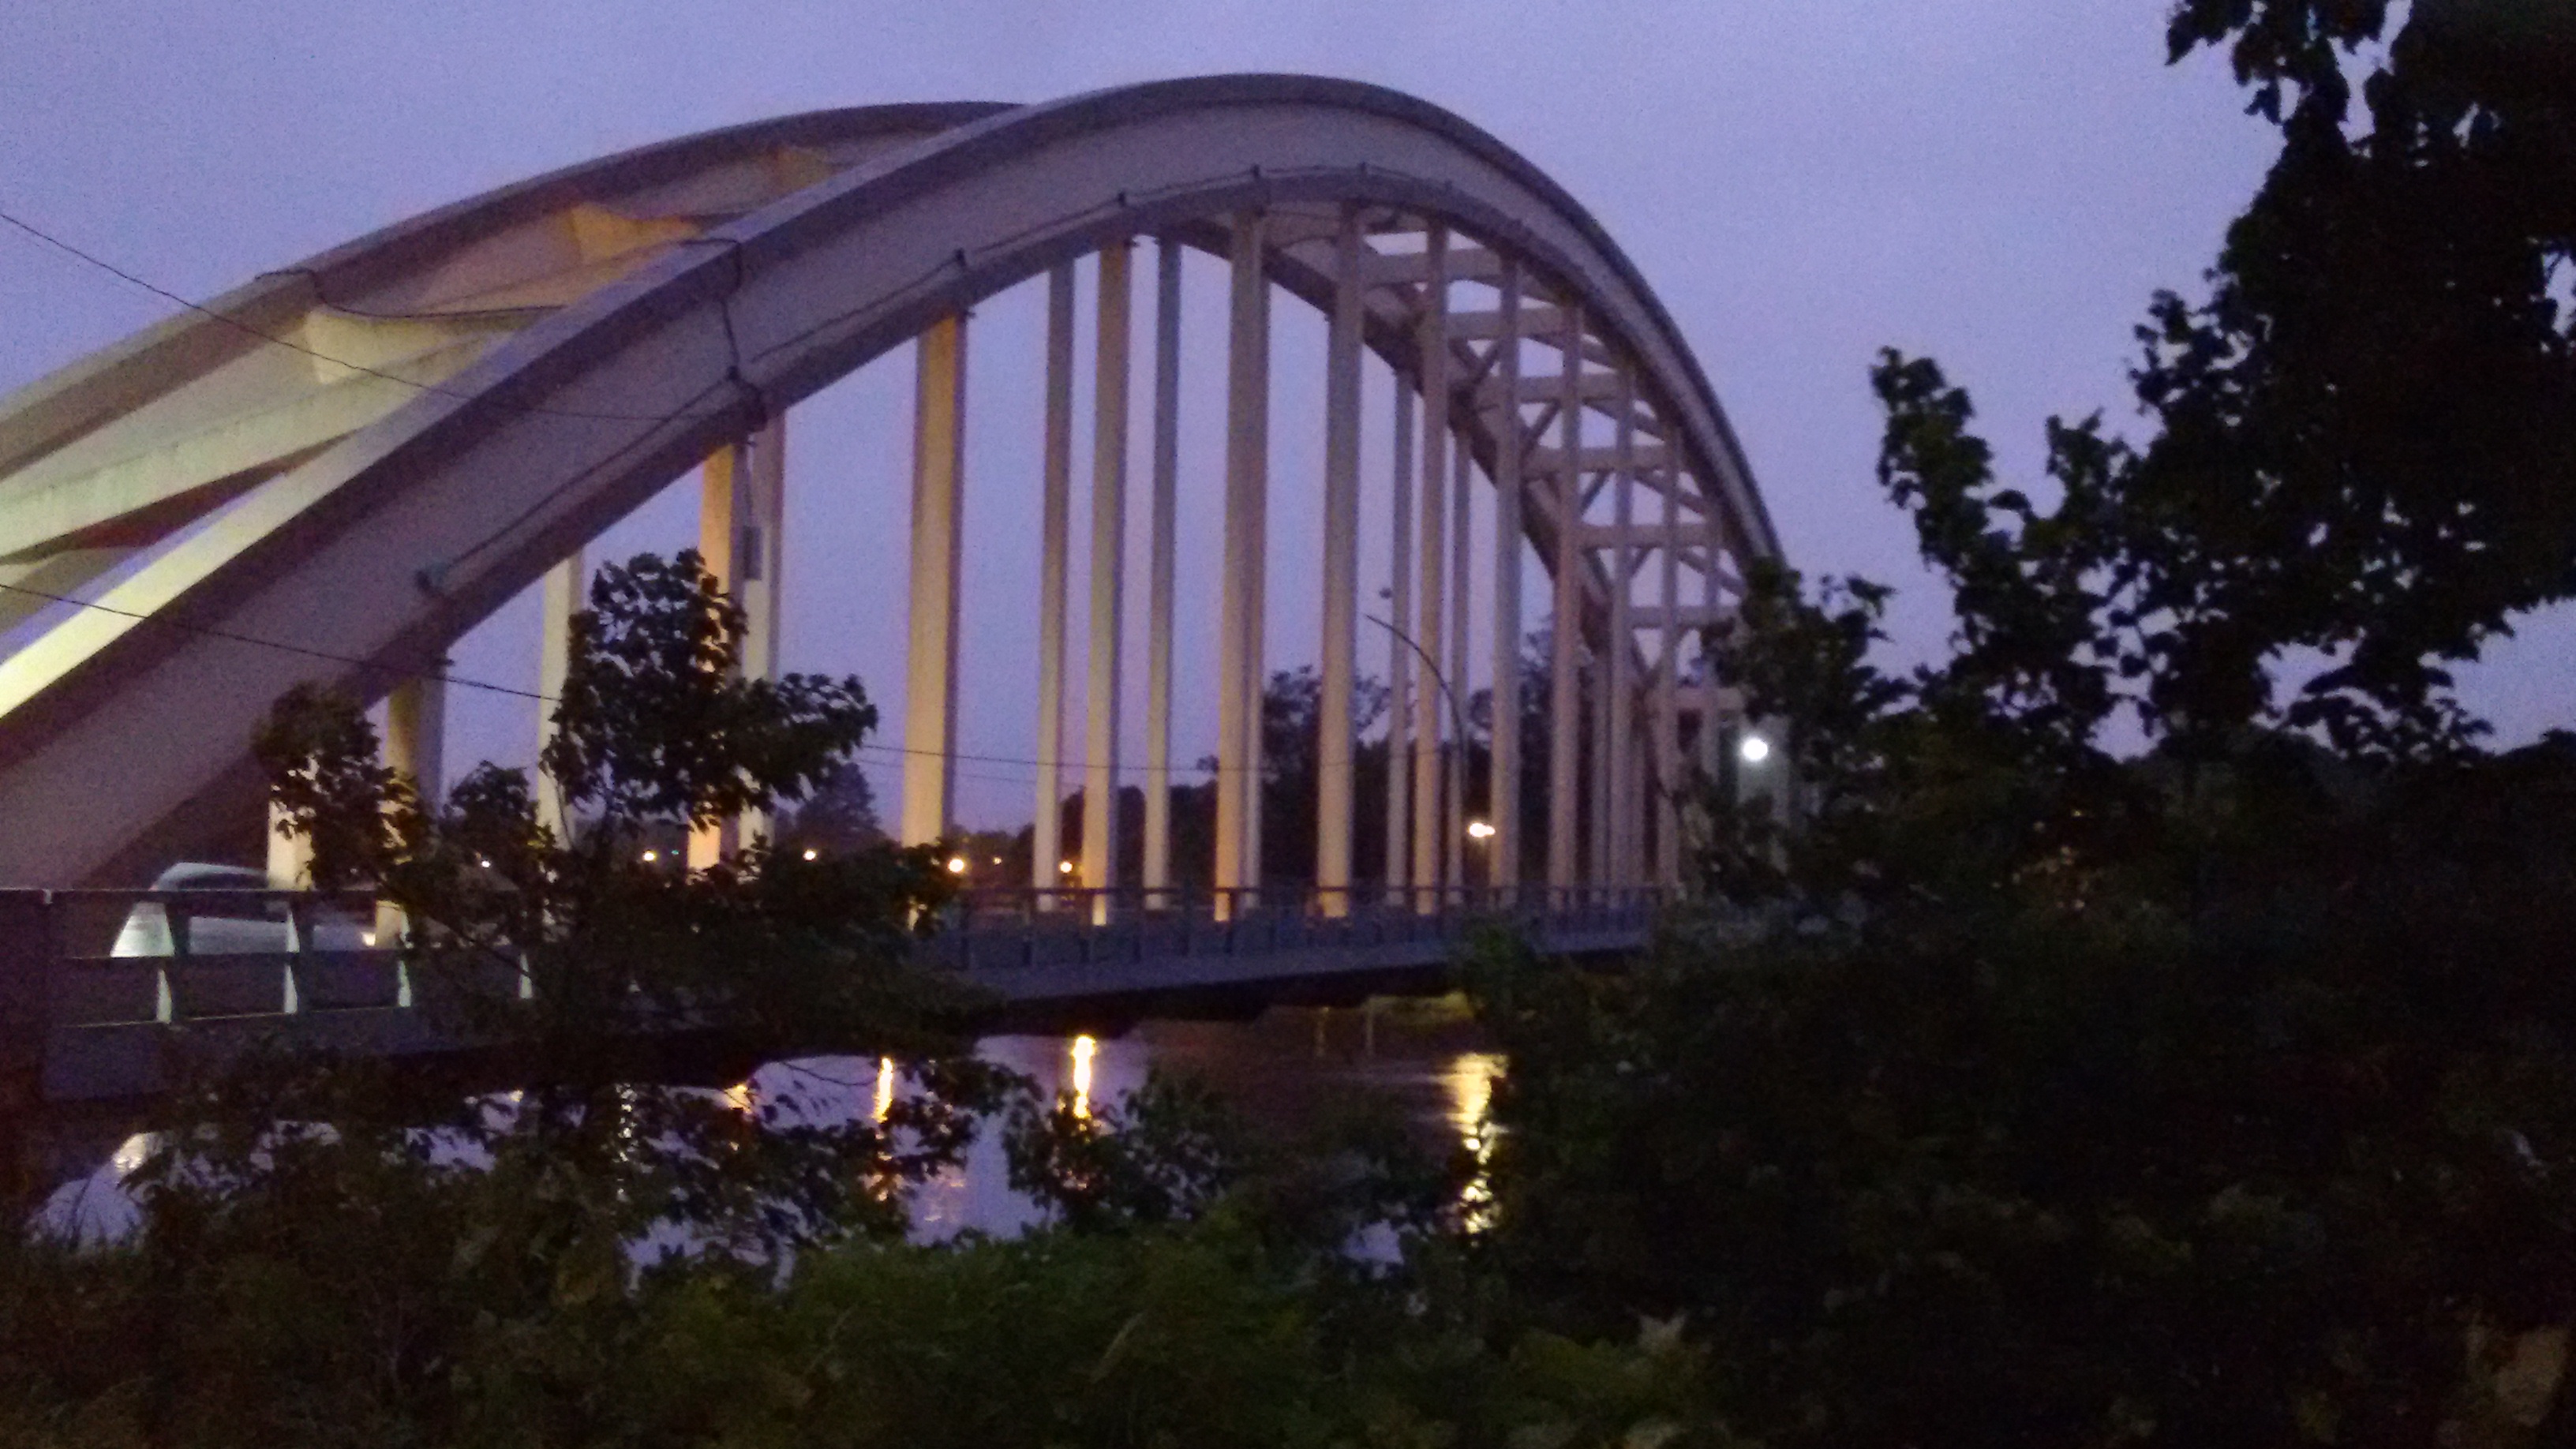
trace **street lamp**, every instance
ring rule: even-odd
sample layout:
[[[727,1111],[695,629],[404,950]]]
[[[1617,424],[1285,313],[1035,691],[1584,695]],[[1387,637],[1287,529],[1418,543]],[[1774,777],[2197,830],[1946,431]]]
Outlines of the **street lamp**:
[[[1467,735],[1464,715],[1457,698],[1433,658],[1412,638],[1389,622],[1374,615],[1367,615],[1368,621],[1383,628],[1420,658],[1429,676],[1438,687],[1449,708],[1452,719],[1453,732],[1463,753]]]
[[[1448,783],[1451,798],[1466,803],[1466,709],[1458,709],[1458,692],[1448,686],[1448,677],[1440,673],[1440,664],[1409,634],[1373,614],[1363,614],[1363,618],[1397,638],[1422,661],[1422,669],[1440,688],[1440,699],[1445,699],[1450,707],[1450,733],[1457,741],[1448,761]],[[1393,749],[1386,756],[1386,789],[1401,789]],[[1495,832],[1491,825],[1486,825],[1486,836]],[[1485,838],[1468,829],[1468,835]],[[1466,879],[1461,860],[1461,879]]]
[[[1739,758],[1748,765],[1759,765],[1768,759],[1772,749],[1769,742],[1759,735],[1749,734],[1741,742],[1738,750]]]

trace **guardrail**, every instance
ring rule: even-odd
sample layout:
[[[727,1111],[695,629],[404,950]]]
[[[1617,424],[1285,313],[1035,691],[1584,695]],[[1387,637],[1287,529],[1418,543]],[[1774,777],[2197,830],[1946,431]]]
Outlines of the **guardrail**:
[[[1664,898],[1657,888],[1435,887],[1362,887],[1326,891],[1301,884],[1227,890],[1180,886],[1152,892],[1139,887],[984,890],[967,892],[951,907],[947,927],[923,947],[926,958],[971,972],[1054,965],[1223,957],[1453,940],[1470,921],[1507,920],[1538,936],[1643,928]]]

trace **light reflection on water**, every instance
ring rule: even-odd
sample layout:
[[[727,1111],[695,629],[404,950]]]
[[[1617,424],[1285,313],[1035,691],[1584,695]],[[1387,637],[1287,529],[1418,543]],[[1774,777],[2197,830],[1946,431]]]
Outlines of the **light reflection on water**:
[[[1136,1091],[1154,1066],[1203,1077],[1265,1134],[1290,1134],[1336,1094],[1357,1091],[1388,1098],[1424,1130],[1426,1148],[1458,1143],[1481,1165],[1491,1152],[1487,1106],[1504,1064],[1453,1011],[1401,1005],[1383,1011],[1279,1009],[1247,1023],[1148,1023],[1117,1038],[1000,1036],[978,1042],[979,1056],[1027,1076],[1044,1095],[1070,1097],[1079,1116]],[[890,1058],[826,1057],[768,1064],[722,1094],[736,1110],[793,1098],[793,1117],[883,1120],[903,1087],[901,1065]],[[979,1134],[960,1165],[914,1191],[911,1204],[916,1237],[933,1242],[969,1230],[1007,1236],[1036,1223],[1035,1204],[1011,1189],[996,1122]],[[54,1229],[93,1240],[121,1238],[137,1220],[122,1180],[141,1165],[151,1140],[139,1136],[124,1143],[89,1176],[64,1184],[42,1212]],[[1471,1228],[1485,1193],[1480,1182],[1468,1188]]]
[[[882,1122],[886,1119],[894,1103],[898,1086],[899,1071],[892,1057],[880,1057],[871,1107],[872,1120]]]
[[[1150,1068],[1181,1072],[1205,1078],[1265,1135],[1291,1135],[1338,1095],[1356,1092],[1388,1099],[1421,1128],[1425,1147],[1436,1152],[1456,1143],[1481,1165],[1491,1153],[1487,1106],[1504,1064],[1456,1014],[1418,1009],[1386,1011],[1280,1009],[1248,1023],[1150,1023],[1114,1038],[1011,1036],[986,1038],[978,1055],[1028,1076],[1042,1094],[1070,1096],[1078,1113],[1111,1103],[1142,1086]],[[981,1133],[959,1168],[915,1192],[912,1207],[917,1236],[934,1241],[968,1229],[1006,1235],[1036,1223],[1036,1207],[1007,1186],[1007,1168],[995,1131]],[[1470,1227],[1482,1221],[1471,1209],[1485,1197],[1480,1182],[1469,1188]]]
[[[1493,1127],[1487,1117],[1494,1083],[1503,1071],[1504,1058],[1489,1052],[1465,1052],[1452,1059],[1443,1075],[1450,1102],[1448,1121],[1477,1169],[1462,1191],[1465,1230],[1475,1233],[1492,1224],[1491,1192],[1485,1174],[1492,1152]]]
[[[1071,1085],[1072,1113],[1076,1119],[1087,1120],[1091,1115],[1091,1100],[1094,1078],[1094,1064],[1098,1051],[1097,1040],[1089,1035],[1077,1035],[1070,1042]]]

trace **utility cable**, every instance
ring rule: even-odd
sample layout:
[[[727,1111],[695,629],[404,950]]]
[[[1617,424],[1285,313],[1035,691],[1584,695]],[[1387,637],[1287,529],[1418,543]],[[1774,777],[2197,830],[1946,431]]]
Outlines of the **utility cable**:
[[[425,393],[463,400],[482,398],[484,393],[461,391],[411,379],[381,369],[335,357],[304,344],[263,330],[163,287],[80,248],[1,208],[0,221],[43,243],[171,303],[207,317],[261,341],[336,366]],[[667,422],[680,414],[636,414],[597,412],[550,408],[533,404],[519,404],[514,410],[533,414],[602,421]]]

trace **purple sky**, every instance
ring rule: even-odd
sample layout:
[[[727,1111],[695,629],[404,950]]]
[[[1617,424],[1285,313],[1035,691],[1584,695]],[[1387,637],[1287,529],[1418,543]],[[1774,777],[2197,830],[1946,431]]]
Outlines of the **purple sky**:
[[[88,0],[0,7],[0,205],[175,291],[200,297],[422,209],[616,148],[787,111],[898,100],[1034,100],[1151,77],[1242,70],[1319,72],[1386,84],[1452,109],[1519,149],[1590,207],[1638,263],[1697,349],[1747,449],[1793,562],[1813,573],[1857,571],[1906,586],[1896,632],[1908,652],[1937,643],[1946,622],[1871,474],[1878,432],[1864,369],[1880,344],[1933,354],[1975,394],[2009,471],[2032,469],[2043,416],[2104,408],[2125,427],[2130,331],[2155,287],[2191,288],[2272,151],[2216,62],[2164,68],[2155,0],[1869,0],[1486,3],[956,0],[912,7],[839,3],[183,4]],[[860,672],[892,716],[900,697],[898,604],[909,368],[898,354],[813,399],[791,424],[788,667]],[[1034,288],[983,308],[975,336],[964,751],[1019,758],[1030,754],[1039,332]],[[0,234],[0,390],[16,387],[163,314],[167,304],[15,235]],[[1311,659],[1315,441],[1321,326],[1299,303],[1278,308],[1272,664]],[[2576,622],[2564,612],[2534,623],[2470,678],[2470,699],[2514,742],[2576,714]],[[534,680],[533,610],[524,600],[459,645],[459,673],[523,686]],[[518,760],[533,737],[525,706],[463,690],[453,705],[453,753]],[[1212,734],[1208,628],[1196,617],[1183,629],[1177,758],[1197,758]],[[1183,596],[1192,615],[1214,615],[1213,494],[1185,489]],[[959,802],[971,824],[1026,819],[1028,771],[969,763]],[[676,491],[618,528],[601,552],[679,546],[695,505]],[[1213,397],[1195,383],[1185,419],[1185,474],[1218,456]],[[1188,367],[1199,377],[1218,359],[1208,293],[1194,281]],[[1371,388],[1369,509],[1383,509],[1383,380]]]

